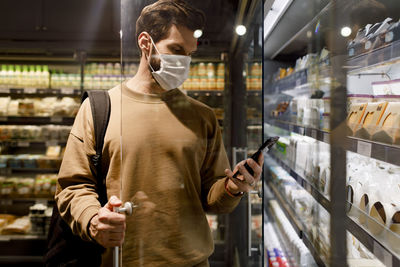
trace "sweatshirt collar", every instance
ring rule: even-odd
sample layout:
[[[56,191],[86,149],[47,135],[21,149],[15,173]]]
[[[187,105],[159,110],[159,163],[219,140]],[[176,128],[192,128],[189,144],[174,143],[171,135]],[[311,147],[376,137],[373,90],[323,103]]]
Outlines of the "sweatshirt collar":
[[[160,94],[148,94],[137,92],[126,86],[126,81],[122,83],[122,94],[140,102],[151,103],[163,103],[175,98],[177,96],[183,94],[179,89],[174,89],[164,92]]]

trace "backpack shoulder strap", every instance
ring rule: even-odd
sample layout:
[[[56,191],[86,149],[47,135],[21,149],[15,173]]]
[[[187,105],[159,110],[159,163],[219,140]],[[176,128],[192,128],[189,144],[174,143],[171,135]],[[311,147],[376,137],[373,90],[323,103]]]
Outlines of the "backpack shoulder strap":
[[[111,110],[111,103],[109,95],[107,91],[103,90],[92,90],[88,91],[85,91],[82,97],[82,103],[88,96],[90,102],[93,120],[96,150],[96,155],[91,158],[91,160],[96,169],[96,175],[98,183],[101,187],[99,192],[100,202],[103,206],[107,201],[106,189],[105,182],[105,175],[103,175],[102,170],[101,162],[103,145],[104,145],[104,139],[108,124]]]

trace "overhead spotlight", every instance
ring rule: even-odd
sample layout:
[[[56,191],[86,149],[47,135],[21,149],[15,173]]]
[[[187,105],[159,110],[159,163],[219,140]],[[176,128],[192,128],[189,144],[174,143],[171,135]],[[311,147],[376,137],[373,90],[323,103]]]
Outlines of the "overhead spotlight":
[[[243,25],[238,25],[236,28],[236,32],[239,36],[243,36],[246,32],[246,27]]]
[[[197,29],[196,31],[195,29],[193,36],[196,38],[200,38],[202,36],[203,32],[201,29]]]
[[[341,34],[343,37],[347,37],[350,36],[350,35],[352,32],[351,28],[346,26],[341,29]]]

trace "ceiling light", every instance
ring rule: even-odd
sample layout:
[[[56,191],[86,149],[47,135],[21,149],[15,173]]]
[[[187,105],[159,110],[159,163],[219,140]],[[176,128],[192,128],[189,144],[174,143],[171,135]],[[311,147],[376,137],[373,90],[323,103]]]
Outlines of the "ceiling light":
[[[246,27],[243,25],[238,25],[236,28],[236,32],[239,36],[243,36],[246,32]]]
[[[193,36],[196,38],[200,38],[202,36],[203,32],[201,29],[197,29],[196,31],[195,29]]]
[[[346,26],[347,27],[343,27],[341,30],[341,34],[343,37],[347,37],[350,36],[352,32],[351,28]]]
[[[267,14],[264,20],[264,41],[265,41],[275,27],[278,22],[283,15],[289,7],[293,0],[275,0],[270,10]]]

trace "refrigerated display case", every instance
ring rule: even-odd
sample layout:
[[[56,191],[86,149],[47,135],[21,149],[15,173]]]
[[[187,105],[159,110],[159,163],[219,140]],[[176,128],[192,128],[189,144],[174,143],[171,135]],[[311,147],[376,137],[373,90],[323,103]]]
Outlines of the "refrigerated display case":
[[[264,199],[267,213],[275,214],[276,202],[283,212],[280,217],[288,220],[306,249],[299,254],[307,259],[309,254],[318,266],[400,266],[399,256],[400,238],[398,231],[399,184],[398,149],[396,142],[397,122],[395,118],[398,94],[396,90],[398,51],[396,40],[400,5],[395,1],[307,1],[307,8],[303,15],[297,11],[306,3],[289,1],[273,31],[264,34],[264,64],[267,71],[264,75],[264,104],[264,136],[281,135],[280,139],[267,158],[265,182],[266,191],[272,191],[272,197]],[[292,244],[289,255],[299,253],[295,235],[289,238]],[[310,266],[298,258],[293,266]],[[297,26],[289,21],[294,15],[298,20]],[[284,36],[278,37],[283,28],[287,30]]]

